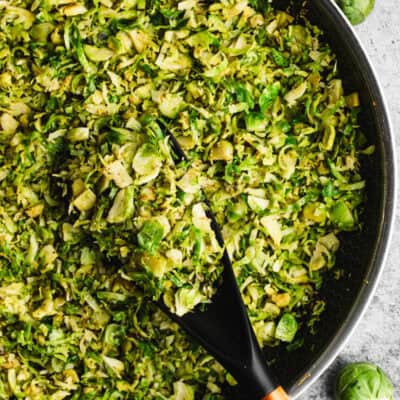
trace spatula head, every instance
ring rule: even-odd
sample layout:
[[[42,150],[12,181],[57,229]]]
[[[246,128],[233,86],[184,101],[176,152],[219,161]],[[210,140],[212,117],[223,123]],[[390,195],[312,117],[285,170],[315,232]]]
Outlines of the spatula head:
[[[211,303],[206,306],[204,310],[198,309],[181,317],[172,313],[163,306],[163,310],[167,312],[170,317],[180,325],[193,337],[229,371],[242,386],[247,388],[255,400],[262,398],[265,394],[273,392],[278,386],[265,362],[247,315],[235,278],[229,258],[225,251],[222,261],[224,265],[221,284]]]

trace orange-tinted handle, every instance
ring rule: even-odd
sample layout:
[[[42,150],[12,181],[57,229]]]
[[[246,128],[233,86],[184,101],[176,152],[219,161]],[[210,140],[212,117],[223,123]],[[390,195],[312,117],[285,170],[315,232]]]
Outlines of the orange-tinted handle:
[[[289,398],[287,394],[284,389],[281,386],[279,387],[271,393],[265,396],[262,400],[289,400]]]

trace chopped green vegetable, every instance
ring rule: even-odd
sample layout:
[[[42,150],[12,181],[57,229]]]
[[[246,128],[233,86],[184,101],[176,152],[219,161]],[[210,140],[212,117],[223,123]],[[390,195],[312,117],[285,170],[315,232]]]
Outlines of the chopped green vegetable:
[[[166,94],[165,96],[161,98],[159,107],[161,114],[169,118],[176,118],[179,112],[183,109],[185,104],[181,96],[176,94]]]
[[[133,185],[128,187],[120,190],[117,194],[115,198],[112,206],[107,216],[107,221],[110,223],[121,223],[127,220],[133,216],[134,208],[134,189]]]
[[[84,45],[84,51],[87,57],[92,61],[97,62],[106,61],[113,57],[114,53],[113,51],[107,48],[98,48],[94,46],[88,45]]]
[[[289,61],[282,52],[274,48],[271,51],[272,56],[273,60],[278,66],[283,67],[288,67],[289,65]]]
[[[158,248],[164,235],[164,228],[159,222],[155,220],[156,221],[146,221],[144,224],[137,237],[139,245],[144,249],[152,253],[156,251]]]
[[[179,381],[174,383],[174,397],[172,397],[176,400],[194,400],[195,398],[195,393],[192,387],[182,381]]]
[[[375,151],[361,132],[357,117],[361,101],[357,93],[346,93],[336,58],[318,27],[276,9],[269,1],[125,0],[73,1],[0,0],[0,399],[50,399],[221,400],[228,397],[225,386],[235,381],[221,366],[155,306],[157,300],[180,316],[209,305],[218,289],[222,271],[222,251],[209,220],[209,206],[219,224],[253,326],[260,344],[294,349],[304,341],[298,326],[318,334],[318,319],[325,306],[318,293],[328,271],[335,267],[340,231],[359,229],[366,182],[361,175],[360,160]],[[173,133],[188,157],[180,161],[170,146],[168,132]]]
[[[33,26],[30,33],[31,33],[32,39],[38,42],[46,42],[48,38],[48,37],[54,29],[55,28],[53,24],[48,22],[42,22],[44,23],[37,24]]]
[[[292,342],[297,332],[298,328],[298,324],[296,320],[293,315],[289,314],[284,314],[279,321],[276,328],[275,335],[276,338],[285,342]]]
[[[351,229],[354,225],[354,218],[351,211],[344,201],[338,201],[333,207],[331,213],[331,217],[333,222],[340,228],[346,230]]]
[[[229,161],[233,159],[233,155],[234,149],[233,145],[229,142],[224,140],[221,140],[211,149],[209,157],[210,161],[220,160],[225,161]]]
[[[275,82],[275,83],[268,86],[264,89],[259,99],[259,103],[262,114],[263,113],[267,112],[274,103],[278,96],[280,91],[280,87],[281,87],[279,82]]]
[[[95,204],[96,200],[96,196],[95,194],[92,190],[88,189],[82,193],[74,200],[73,204],[78,210],[83,211],[87,211],[91,209]]]
[[[260,134],[262,133],[266,134],[266,129],[269,122],[268,118],[266,118],[262,113],[258,113],[254,112],[246,115],[245,121],[247,130],[251,132],[256,132]]]
[[[85,127],[80,127],[82,128],[75,128],[69,131],[68,136],[67,134],[68,139],[74,142],[83,141],[88,139],[89,137],[89,128]]]

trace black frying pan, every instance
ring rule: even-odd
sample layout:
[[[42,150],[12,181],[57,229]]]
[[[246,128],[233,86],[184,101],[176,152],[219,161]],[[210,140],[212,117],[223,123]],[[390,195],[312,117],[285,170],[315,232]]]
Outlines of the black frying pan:
[[[249,358],[251,354],[258,354],[257,346],[237,290],[235,296],[228,296],[233,293],[234,279],[230,266],[226,268],[223,287],[214,302],[214,310],[208,310],[205,317],[194,314],[178,319],[179,323],[194,336],[242,382],[244,387],[225,390],[226,399],[249,400],[249,390],[253,389],[255,397],[274,392],[276,397],[265,397],[281,399],[286,398],[284,393],[274,391],[279,381],[288,390],[291,398],[295,398],[308,387],[331,363],[354,328],[371,299],[381,273],[388,245],[394,215],[395,185],[394,147],[386,107],[373,70],[363,50],[352,29],[335,4],[330,0],[310,0],[304,4],[300,1],[275,1],[276,8],[289,9],[292,15],[297,15],[300,21],[305,16],[325,31],[326,39],[333,47],[338,56],[340,72],[346,92],[359,91],[364,112],[360,116],[361,125],[370,142],[376,145],[376,151],[374,155],[363,160],[362,171],[367,180],[368,201],[363,216],[364,228],[362,232],[342,234],[341,241],[342,245],[336,263],[347,271],[346,277],[339,281],[330,276],[326,278],[320,295],[328,304],[319,326],[318,334],[312,335],[304,329],[305,346],[290,353],[283,347],[276,349],[265,349],[265,358],[275,361],[270,375],[261,356]],[[236,329],[240,324],[248,334],[235,336]],[[226,336],[226,326],[231,325],[232,337]],[[226,337],[227,341],[214,340],[219,337]],[[210,324],[213,318],[221,323]],[[273,378],[274,373],[279,379]]]
[[[331,363],[339,352],[354,329],[371,300],[384,266],[394,220],[396,193],[395,147],[386,105],[374,70],[354,31],[333,0],[308,0],[304,5],[302,0],[288,1],[274,1],[277,7],[285,10],[289,7],[292,15],[304,15],[325,32],[326,40],[333,48],[337,55],[340,72],[346,92],[359,91],[363,111],[360,116],[360,124],[370,143],[375,144],[376,150],[373,156],[362,160],[362,172],[367,180],[367,203],[362,218],[364,226],[362,233],[346,233],[341,235],[341,247],[337,259],[337,264],[348,272],[344,279],[338,281],[332,276],[327,276],[320,295],[328,303],[318,327],[318,332],[315,336],[304,330],[305,343],[302,348],[289,352],[283,347],[275,349],[264,349],[267,359],[276,361],[273,368],[281,383],[288,391],[293,399],[305,391]],[[226,390],[226,398],[232,400],[247,400],[246,396],[238,391]]]

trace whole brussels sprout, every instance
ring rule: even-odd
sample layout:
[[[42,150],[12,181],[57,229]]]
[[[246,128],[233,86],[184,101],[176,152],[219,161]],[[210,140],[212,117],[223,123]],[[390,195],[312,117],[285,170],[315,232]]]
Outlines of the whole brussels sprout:
[[[378,367],[372,364],[363,362],[364,363],[355,363],[347,365],[339,374],[336,386],[336,400],[393,400],[393,385],[383,371]]]
[[[369,14],[370,14],[373,9],[375,4],[375,0],[337,0],[337,2],[342,9],[345,14],[353,25],[359,24],[364,21]]]

